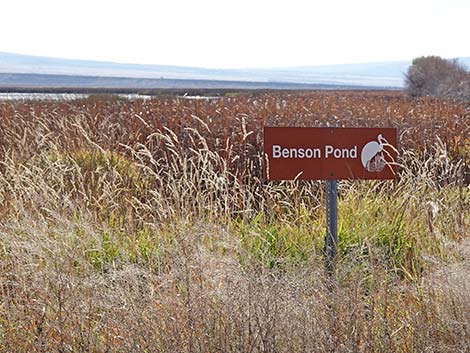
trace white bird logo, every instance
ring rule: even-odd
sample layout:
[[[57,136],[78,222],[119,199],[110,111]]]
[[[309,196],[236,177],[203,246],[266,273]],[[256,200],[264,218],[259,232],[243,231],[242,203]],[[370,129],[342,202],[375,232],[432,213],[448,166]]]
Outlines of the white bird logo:
[[[390,146],[387,140],[380,134],[378,136],[378,141],[371,141],[366,144],[363,148],[361,154],[361,160],[362,164],[367,171],[372,172],[380,172],[385,168],[386,162],[384,157],[383,150],[384,146]]]

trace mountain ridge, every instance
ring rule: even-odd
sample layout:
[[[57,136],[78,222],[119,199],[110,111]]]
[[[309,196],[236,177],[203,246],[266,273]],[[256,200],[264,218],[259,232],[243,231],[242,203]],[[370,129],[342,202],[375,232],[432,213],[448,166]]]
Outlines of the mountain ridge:
[[[165,65],[119,63],[108,61],[101,61],[66,59],[0,52],[0,72],[5,81],[5,74],[16,74],[49,75],[52,84],[55,76],[100,77],[135,79],[172,80],[201,81],[220,81],[293,84],[310,85],[355,86],[382,88],[403,88],[404,74],[412,61],[395,61],[354,64],[325,65],[276,68],[219,69]],[[458,59],[463,64],[470,67],[470,57]],[[33,75],[31,84],[35,86]],[[16,85],[11,79],[9,84]]]

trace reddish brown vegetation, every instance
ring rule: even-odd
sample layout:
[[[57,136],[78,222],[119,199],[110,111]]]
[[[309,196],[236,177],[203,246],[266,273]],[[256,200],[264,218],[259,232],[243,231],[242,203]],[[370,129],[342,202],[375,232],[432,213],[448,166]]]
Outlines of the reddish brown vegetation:
[[[50,132],[57,137],[64,150],[76,150],[82,147],[82,136],[76,124],[78,119],[93,141],[105,149],[126,152],[122,145],[133,146],[139,143],[147,144],[149,135],[165,128],[172,130],[181,142],[191,137],[187,129],[197,129],[204,137],[210,149],[227,158],[232,171],[244,174],[246,168],[257,164],[258,155],[262,149],[262,125],[279,126],[397,127],[399,131],[400,148],[423,153],[439,139],[447,146],[447,151],[454,157],[466,157],[469,150],[470,120],[470,103],[428,98],[410,99],[398,92],[351,92],[323,91],[307,93],[274,93],[254,95],[242,94],[236,97],[195,100],[170,97],[129,102],[125,100],[82,100],[61,103],[49,102],[0,103],[0,128],[4,131],[16,131],[19,137],[31,139],[31,154],[36,154],[41,147],[34,136],[28,136],[28,131],[36,131],[37,125],[45,125],[43,130]],[[16,139],[0,133],[0,145],[4,152],[9,149]],[[231,163],[229,156],[241,156]]]

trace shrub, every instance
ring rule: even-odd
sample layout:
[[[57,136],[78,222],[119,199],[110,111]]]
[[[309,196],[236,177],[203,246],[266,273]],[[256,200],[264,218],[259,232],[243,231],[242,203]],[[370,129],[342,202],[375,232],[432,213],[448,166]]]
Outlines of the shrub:
[[[421,57],[414,59],[405,76],[405,86],[408,93],[412,96],[430,96],[448,98],[470,98],[470,73],[456,60],[447,60],[437,56],[429,56],[427,57]]]

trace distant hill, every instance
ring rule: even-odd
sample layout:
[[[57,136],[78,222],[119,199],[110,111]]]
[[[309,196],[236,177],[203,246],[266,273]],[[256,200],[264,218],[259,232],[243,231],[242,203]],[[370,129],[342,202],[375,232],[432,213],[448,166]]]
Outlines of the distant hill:
[[[287,86],[302,89],[340,86],[345,87],[382,88],[401,88],[403,84],[403,76],[411,62],[406,61],[303,67],[287,68],[239,69],[216,69],[155,65],[129,64],[106,62],[63,59],[4,53],[0,53],[0,87],[30,86],[63,87],[74,85],[81,87],[118,87],[122,86],[140,88],[178,87],[199,85],[213,87],[228,87],[249,86],[267,88],[282,88]],[[463,58],[459,61],[465,65],[470,66],[470,58]]]

